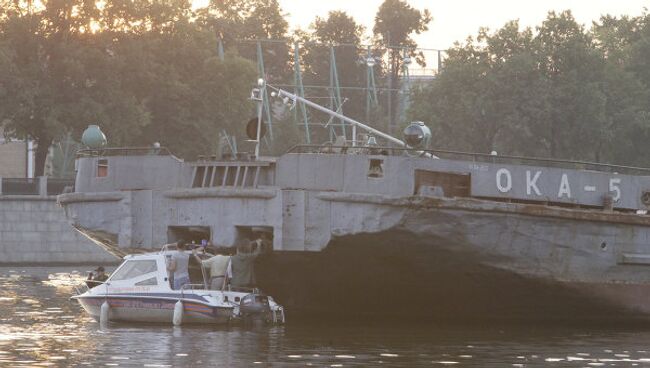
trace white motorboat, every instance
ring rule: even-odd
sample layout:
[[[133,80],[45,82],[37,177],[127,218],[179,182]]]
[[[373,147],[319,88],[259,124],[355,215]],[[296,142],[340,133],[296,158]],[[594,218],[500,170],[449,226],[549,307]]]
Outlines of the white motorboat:
[[[256,289],[228,288],[221,290],[210,290],[206,275],[198,261],[191,256],[189,266],[190,282],[177,291],[172,288],[166,265],[167,258],[180,251],[166,246],[160,252],[129,255],[125,256],[123,262],[106,281],[82,293],[72,296],[92,317],[99,321],[118,321],[185,324],[192,323],[224,324],[249,320],[256,320],[271,323],[285,323],[284,309],[269,296],[265,295]]]

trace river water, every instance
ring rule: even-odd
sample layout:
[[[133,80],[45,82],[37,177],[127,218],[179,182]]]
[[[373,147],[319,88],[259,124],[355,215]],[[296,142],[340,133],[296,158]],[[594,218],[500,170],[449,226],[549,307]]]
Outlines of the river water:
[[[282,327],[219,327],[215,328],[112,324],[104,328],[87,316],[79,306],[68,299],[89,267],[0,268],[0,367],[49,366],[183,367],[322,366],[329,367],[406,366],[519,367],[551,366],[571,367],[616,366],[650,366],[650,327],[631,326],[616,327],[525,325],[451,326],[403,324],[380,321],[369,323],[347,321],[320,323],[313,321],[290,322]]]

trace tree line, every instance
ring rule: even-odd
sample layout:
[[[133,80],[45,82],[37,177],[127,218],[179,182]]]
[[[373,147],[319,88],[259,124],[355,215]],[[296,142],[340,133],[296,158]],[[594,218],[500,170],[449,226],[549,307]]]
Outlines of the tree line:
[[[78,138],[88,124],[99,124],[113,146],[141,146],[159,142],[186,159],[215,151],[221,132],[243,136],[243,125],[254,112],[254,107],[247,99],[259,73],[253,48],[235,47],[243,42],[261,39],[283,39],[288,41],[264,47],[265,77],[271,80],[291,80],[293,67],[291,41],[310,41],[300,50],[305,83],[327,84],[330,74],[326,67],[323,44],[352,46],[351,51],[340,50],[338,69],[345,84],[363,86],[365,77],[358,56],[364,42],[380,44],[390,37],[392,45],[414,47],[412,35],[426,30],[431,17],[428,11],[413,9],[405,0],[385,0],[378,10],[372,37],[366,38],[364,28],[344,12],[334,11],[323,17],[317,17],[309,29],[291,33],[284,13],[276,0],[211,0],[205,8],[193,9],[190,0],[43,0],[39,2],[11,0],[0,0],[0,122],[7,137],[34,140],[36,144],[36,175],[42,175],[49,146],[68,134]],[[342,92],[351,100],[349,113],[359,116],[363,113],[354,106],[361,95],[358,89]],[[385,49],[385,60],[399,69],[400,56]],[[225,56],[220,55],[218,40],[225,46]],[[296,129],[297,124],[289,124],[284,129]]]
[[[650,15],[646,14],[636,17],[603,16],[588,29],[576,22],[570,11],[550,12],[542,24],[534,29],[522,27],[514,20],[494,32],[483,28],[476,36],[455,44],[448,52],[442,70],[433,81],[425,83],[413,92],[410,118],[427,122],[432,129],[435,147],[439,148],[487,153],[494,151],[505,154],[547,157],[647,166],[650,148]]]
[[[243,137],[243,125],[256,111],[247,98],[261,70],[252,60],[257,58],[256,40],[285,40],[263,44],[264,77],[272,83],[294,83],[295,56],[292,42],[300,42],[299,64],[304,84],[326,86],[331,83],[330,56],[334,51],[345,114],[383,129],[392,129],[391,123],[405,124],[397,114],[400,73],[408,56],[425,66],[412,35],[425,31],[432,20],[430,12],[413,8],[404,0],[385,0],[377,10],[373,28],[369,31],[344,12],[336,11],[315,19],[309,29],[290,32],[286,17],[276,0],[211,0],[205,8],[193,9],[190,0],[108,0],[99,2],[82,0],[49,0],[38,2],[0,0],[0,122],[7,137],[36,141],[36,175],[42,174],[49,145],[69,134],[78,138],[88,124],[100,124],[114,146],[141,146],[160,142],[182,157],[189,158],[215,151],[222,132]],[[441,70],[432,80],[417,82],[410,95],[409,120],[422,120],[432,128],[435,148],[596,161],[646,166],[647,140],[650,136],[650,25],[650,15],[627,17],[604,16],[587,29],[566,12],[550,12],[544,22],[536,28],[523,28],[514,20],[494,32],[486,29],[447,50]],[[276,139],[265,148],[277,153],[304,136],[296,109],[291,114],[276,114]],[[389,105],[368,101],[366,52],[378,62],[374,68],[379,86],[393,88],[379,97]],[[313,129],[314,143],[329,139],[326,129]],[[311,111],[312,121],[327,122],[327,117]],[[219,39],[224,47],[224,56],[220,55]]]

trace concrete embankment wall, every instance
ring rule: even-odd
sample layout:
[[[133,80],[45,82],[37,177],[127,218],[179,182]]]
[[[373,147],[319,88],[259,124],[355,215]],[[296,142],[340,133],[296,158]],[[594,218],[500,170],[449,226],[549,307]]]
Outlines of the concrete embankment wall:
[[[0,264],[14,264],[35,265],[39,264],[64,263],[78,264],[82,263],[95,264],[116,263],[118,259],[105,251],[80,234],[68,224],[63,209],[56,204],[56,196],[10,195],[0,195]]]

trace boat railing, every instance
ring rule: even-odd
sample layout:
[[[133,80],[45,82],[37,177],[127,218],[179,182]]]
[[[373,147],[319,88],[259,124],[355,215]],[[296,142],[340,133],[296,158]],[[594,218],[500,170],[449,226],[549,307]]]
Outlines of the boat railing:
[[[181,290],[181,291],[190,290],[206,290],[205,284],[200,283],[194,283],[192,284],[186,284],[182,285]]]
[[[233,287],[229,285],[222,290],[214,289],[218,291],[243,292],[255,294],[260,294],[260,288],[242,287]],[[193,290],[211,290],[205,284],[197,283],[191,283],[189,284],[185,284],[180,288],[182,294],[184,291]]]
[[[226,291],[237,292],[246,292],[254,294],[260,294],[260,289],[256,288],[246,287],[235,287],[228,285],[225,289]]]
[[[177,243],[170,243],[162,245],[159,253],[164,253],[168,251],[175,250],[177,250]]]
[[[442,159],[468,160],[473,162],[486,163],[511,164],[553,167],[568,169],[602,171],[620,174],[641,175],[650,175],[650,168],[639,167],[592,162],[586,161],[524,156],[481,153],[449,150],[428,149],[424,150],[400,147],[369,145],[333,145],[328,143],[321,145],[308,145],[302,144],[291,147],[286,153],[309,153],[332,154],[360,154],[394,156],[408,155],[414,157],[423,157],[427,153]]]
[[[184,297],[185,292],[195,290],[209,290],[206,284],[201,284],[195,283],[193,284],[186,284],[182,285],[180,289],[181,293],[181,298],[185,298]]]

